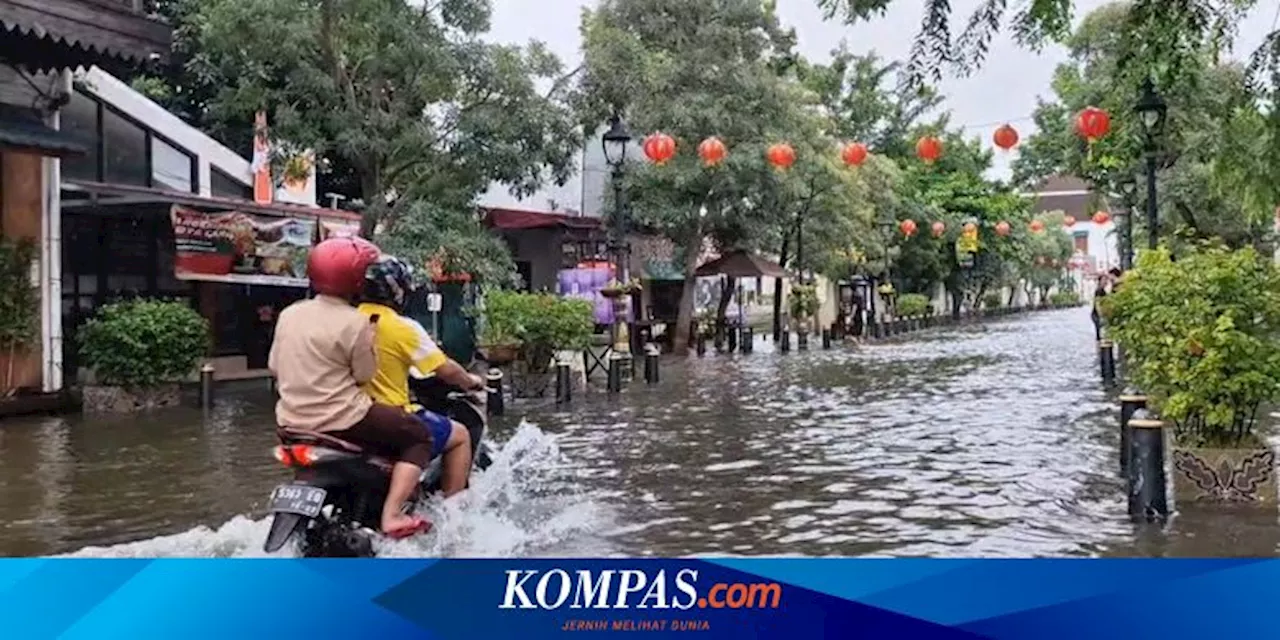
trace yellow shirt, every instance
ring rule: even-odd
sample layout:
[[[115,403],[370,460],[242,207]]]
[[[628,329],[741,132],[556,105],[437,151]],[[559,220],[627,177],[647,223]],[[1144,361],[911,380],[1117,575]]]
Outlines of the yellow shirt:
[[[447,356],[437,346],[422,326],[413,319],[402,316],[390,307],[371,303],[364,303],[359,306],[359,311],[369,317],[376,316],[374,343],[377,360],[376,370],[371,380],[361,387],[377,402],[411,410],[415,408],[410,399],[409,386],[410,368],[415,368],[424,375],[430,374],[447,362]]]

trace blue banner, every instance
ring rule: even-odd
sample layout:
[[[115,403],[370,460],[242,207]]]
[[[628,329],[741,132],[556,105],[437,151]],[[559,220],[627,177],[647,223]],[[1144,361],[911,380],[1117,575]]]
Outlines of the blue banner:
[[[14,559],[0,561],[0,615],[8,638],[31,640],[46,638],[218,638],[343,638],[532,639],[621,632],[708,638],[979,638],[1014,639],[1270,637],[1275,633],[1274,603],[1280,602],[1280,560],[879,560],[797,559],[617,560],[140,560]]]

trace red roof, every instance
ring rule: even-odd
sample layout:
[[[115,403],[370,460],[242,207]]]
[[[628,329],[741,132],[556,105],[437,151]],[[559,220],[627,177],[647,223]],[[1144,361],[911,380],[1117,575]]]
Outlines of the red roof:
[[[595,229],[603,228],[600,218],[581,216],[573,216],[555,213],[499,208],[482,208],[485,212],[484,223],[487,227],[499,230],[519,230],[552,228]]]
[[[359,221],[363,216],[354,212],[337,209],[282,203],[260,204],[254,201],[237,198],[217,196],[205,196],[157,188],[76,180],[64,182],[69,187],[82,190],[92,194],[125,197],[136,196],[162,202],[187,205],[187,206],[281,216],[318,216]]]

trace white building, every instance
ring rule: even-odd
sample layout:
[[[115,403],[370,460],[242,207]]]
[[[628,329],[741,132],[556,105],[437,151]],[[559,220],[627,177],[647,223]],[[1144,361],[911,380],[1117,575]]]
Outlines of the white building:
[[[1094,193],[1084,181],[1072,176],[1052,176],[1044,180],[1035,190],[1022,195],[1034,199],[1034,212],[1039,213],[1057,212],[1073,217],[1076,222],[1065,231],[1072,236],[1074,247],[1073,262],[1080,266],[1071,272],[1077,291],[1084,300],[1092,299],[1097,274],[1120,266],[1119,242],[1116,227],[1109,203],[1104,195]],[[1092,220],[1097,212],[1106,212],[1109,219],[1102,225]]]

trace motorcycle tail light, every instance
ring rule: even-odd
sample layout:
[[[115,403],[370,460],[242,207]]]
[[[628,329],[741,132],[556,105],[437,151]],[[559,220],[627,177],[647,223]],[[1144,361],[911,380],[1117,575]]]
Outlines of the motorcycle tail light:
[[[273,448],[273,455],[280,463],[287,467],[308,467],[332,459],[344,457],[342,453],[308,445],[284,445]]]

